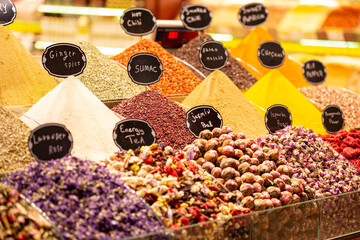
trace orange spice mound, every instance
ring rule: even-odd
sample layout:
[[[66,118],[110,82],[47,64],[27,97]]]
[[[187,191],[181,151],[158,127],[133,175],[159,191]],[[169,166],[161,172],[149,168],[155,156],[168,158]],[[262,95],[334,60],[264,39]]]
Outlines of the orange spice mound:
[[[128,48],[121,53],[110,58],[126,66],[132,55],[137,54],[135,53],[145,52],[153,54],[159,57],[163,65],[163,74],[159,82],[149,86],[152,90],[156,90],[162,94],[168,95],[171,94],[181,94],[190,93],[201,81],[198,77],[180,62],[176,60],[173,56],[157,43],[151,40],[147,39],[142,39],[137,43]]]

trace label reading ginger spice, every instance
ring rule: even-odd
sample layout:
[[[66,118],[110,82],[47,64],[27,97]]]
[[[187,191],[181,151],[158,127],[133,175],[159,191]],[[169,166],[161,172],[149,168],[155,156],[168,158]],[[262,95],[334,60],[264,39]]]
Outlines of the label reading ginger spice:
[[[205,69],[210,70],[214,70],[223,68],[225,66],[228,59],[228,52],[226,48],[224,47],[222,43],[214,41],[208,41],[202,44],[201,44],[199,52],[199,58],[201,63]]]
[[[322,116],[322,123],[326,131],[331,134],[334,134],[341,130],[344,126],[344,120],[343,113],[338,105],[329,105],[323,109]]]
[[[16,8],[12,1],[10,0],[0,0],[0,25],[5,26],[10,24],[13,23],[14,20],[16,16]]]
[[[79,46],[73,44],[67,43],[59,43],[48,46],[42,56],[42,63],[44,67],[50,75],[57,77],[64,78],[71,76],[77,76],[84,72],[87,62],[85,54]]]
[[[211,106],[205,105],[201,105],[194,107],[187,111],[186,116],[186,124],[190,132],[195,136],[199,136],[200,132],[206,129],[213,130],[211,129],[217,128],[221,128],[223,124],[223,120],[220,114],[216,109]]]
[[[157,22],[155,15],[149,10],[145,8],[138,8],[134,7],[136,8],[131,8],[125,11],[123,15],[121,16],[120,20],[120,24],[123,30],[128,34],[134,36],[143,36],[151,33],[155,30],[156,26],[156,20]]]
[[[161,61],[156,55],[148,53],[139,53],[132,55],[128,63],[127,68],[128,74],[132,81],[137,84],[142,85],[149,85],[154,84],[159,81],[163,73],[163,66]]]
[[[33,130],[32,130],[28,140],[28,147],[31,154],[37,161],[48,161],[54,159],[58,159],[70,154],[73,147],[73,140],[72,136],[70,132],[64,125],[55,123],[48,123],[39,126]]]
[[[199,31],[208,28],[212,20],[212,16],[211,12],[206,6],[200,5],[188,5],[183,8],[180,14],[180,18],[186,28],[193,31]]]
[[[280,67],[283,63],[285,58],[285,53],[279,42],[273,41],[266,41],[262,43],[261,43],[258,49],[257,54],[259,60],[262,65],[267,68],[271,68],[271,69]]]
[[[113,138],[116,145],[122,150],[135,149],[142,146],[148,146],[154,144],[156,141],[156,136],[155,131],[149,123],[143,120],[137,119],[126,119],[117,123],[113,131]]]
[[[289,110],[286,106],[278,104],[269,107],[266,112],[265,117],[265,125],[269,132],[269,133],[273,133],[286,127],[292,125],[292,116]]]
[[[238,13],[238,19],[243,26],[246,27],[255,27],[261,25],[265,23],[267,19],[269,14],[268,10],[263,4],[259,3],[250,3],[240,8],[239,12]]]
[[[303,75],[307,82],[314,85],[318,85],[324,82],[326,78],[327,74],[327,72],[325,66],[319,61],[315,60],[310,60],[305,62],[302,68],[302,71]]]

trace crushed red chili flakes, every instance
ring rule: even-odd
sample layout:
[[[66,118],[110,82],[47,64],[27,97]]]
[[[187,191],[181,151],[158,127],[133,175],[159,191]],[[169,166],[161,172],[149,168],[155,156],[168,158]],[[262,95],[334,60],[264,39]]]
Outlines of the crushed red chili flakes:
[[[174,58],[173,56],[157,43],[151,40],[147,39],[142,39],[137,43],[126,49],[117,55],[110,58],[126,66],[132,55],[142,52],[146,52],[151,53],[159,57],[163,65],[163,74],[159,82],[149,86],[151,89],[156,90],[163,94],[167,95],[174,94],[181,94],[190,93],[201,81],[198,77],[181,63]]]
[[[332,135],[325,135],[321,136],[323,140],[329,142],[334,149],[335,150],[342,155],[347,159],[351,161],[354,165],[360,169],[360,131],[355,129],[350,129],[352,130],[346,131],[344,130]]]

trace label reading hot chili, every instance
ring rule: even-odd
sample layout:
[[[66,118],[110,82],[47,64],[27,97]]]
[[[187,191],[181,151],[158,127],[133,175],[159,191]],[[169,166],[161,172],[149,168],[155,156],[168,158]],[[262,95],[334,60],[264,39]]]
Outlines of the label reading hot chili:
[[[151,33],[155,30],[156,24],[156,18],[153,13],[149,10],[145,8],[131,8],[127,10],[126,10],[123,15],[122,15],[120,20],[120,24],[122,28],[127,34],[135,36],[141,36],[146,35]]]
[[[195,107],[194,107],[187,111],[186,116],[186,123],[188,128],[193,135],[198,136],[200,132],[206,129],[212,130],[213,129],[217,127],[221,129],[223,122],[222,118],[220,114],[216,109],[211,106],[205,105],[200,105]]]
[[[224,47],[222,43],[214,41],[208,41],[200,45],[199,56],[200,61],[204,68],[210,70],[214,70],[219,69],[225,66],[228,59],[228,52],[226,48]]]
[[[286,106],[278,104],[269,107],[266,112],[265,117],[265,125],[269,132],[270,133],[274,133],[278,130],[282,129],[290,125],[292,125],[292,116],[289,110]]]
[[[212,15],[209,9],[206,7],[202,5],[188,5],[183,8],[180,14],[180,18],[186,28],[195,31],[199,31],[208,28],[212,20]]]
[[[243,26],[248,27],[253,27],[261,25],[265,23],[269,15],[268,10],[263,4],[259,3],[250,3],[240,8],[240,9],[238,13],[238,19]]]
[[[79,46],[73,44],[67,43],[59,43],[48,46],[42,56],[42,64],[49,74],[56,77],[65,78],[73,75],[74,76],[80,75],[84,71],[87,62],[86,57],[84,53]]]
[[[33,130],[32,130],[28,140],[28,144],[29,150],[31,154],[36,160],[41,161],[48,161],[54,159],[58,159],[70,154],[73,147],[73,140],[72,136],[70,132],[64,125],[55,123],[48,123],[39,126]]]
[[[261,43],[258,49],[257,54],[259,60],[262,65],[267,68],[275,68],[279,67],[283,64],[285,57],[285,53],[283,49],[280,44],[280,43],[273,41],[266,41],[262,43]]]
[[[10,0],[0,0],[0,25],[1,25],[5,26],[10,24],[13,23],[14,20],[16,16],[16,8],[12,1]]]
[[[325,67],[320,61],[314,60],[310,60],[305,62],[302,68],[303,76],[305,77],[306,81],[310,83],[310,84],[317,85],[322,83],[325,81],[327,74],[327,72]]]
[[[163,73],[163,66],[161,61],[156,55],[148,53],[138,53],[133,55],[132,55],[128,63],[127,68],[129,76],[133,82],[142,85],[150,85],[155,83],[159,81]]]
[[[328,133],[332,134],[336,133],[342,129],[344,125],[344,120],[343,113],[338,105],[329,105],[323,109],[322,116],[322,123],[325,129]]]
[[[149,123],[143,120],[137,119],[126,119],[117,123],[113,131],[113,138],[115,143],[120,149],[124,150],[135,149],[142,146],[148,146],[156,142],[156,136],[155,131]]]

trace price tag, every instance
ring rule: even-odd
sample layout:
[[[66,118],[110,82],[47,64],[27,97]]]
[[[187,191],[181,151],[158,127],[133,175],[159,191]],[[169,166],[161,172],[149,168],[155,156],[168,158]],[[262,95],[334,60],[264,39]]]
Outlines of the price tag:
[[[205,69],[212,70],[220,69],[225,66],[228,59],[228,52],[221,42],[212,41],[208,41],[202,44],[201,44],[199,52],[199,58],[201,63]]]
[[[269,132],[270,133],[274,133],[278,130],[282,129],[290,125],[292,125],[292,116],[289,110],[286,106],[278,104],[269,107],[266,112],[265,117],[265,125]]]
[[[257,55],[260,62],[264,67],[269,68],[276,68],[280,67],[283,63],[285,58],[285,53],[279,42],[273,41],[266,41],[262,43],[261,43],[258,49]]]
[[[238,13],[238,19],[243,26],[246,27],[255,27],[261,25],[265,23],[267,19],[269,14],[268,10],[263,4],[259,3],[251,3],[241,7]]]
[[[120,24],[124,31],[128,34],[134,36],[143,36],[151,33],[155,30],[156,26],[156,18],[153,13],[149,10],[145,8],[130,8],[125,11],[120,20]]]
[[[117,123],[113,131],[113,138],[115,143],[120,149],[124,150],[135,149],[142,146],[148,146],[156,142],[156,136],[155,131],[148,122],[138,119],[126,119]]]
[[[303,75],[308,83],[315,85],[318,85],[324,82],[326,78],[327,74],[327,72],[325,67],[320,61],[314,60],[310,60],[305,62],[302,68]]]
[[[13,23],[17,13],[16,12],[16,8],[12,1],[10,0],[0,0],[0,25],[5,26],[10,24]]]
[[[212,15],[210,11],[206,6],[200,5],[190,5],[183,7],[183,8],[180,14],[180,18],[186,28],[191,30],[194,31],[199,31],[208,28],[212,20]]]
[[[87,62],[85,54],[79,46],[73,44],[67,43],[59,43],[48,46],[42,56],[42,63],[44,67],[50,75],[57,77],[64,78],[71,76],[77,76],[84,72]]]
[[[150,85],[155,83],[159,81],[163,73],[163,66],[161,61],[156,55],[148,53],[136,53],[138,54],[132,55],[128,63],[127,68],[128,74],[133,82],[142,85]]]
[[[49,161],[49,160],[61,158],[71,153],[73,146],[73,140],[72,136],[70,132],[64,125],[55,123],[48,123],[39,126],[33,130],[32,130],[28,140],[28,147],[31,154],[37,161]]]
[[[216,109],[211,106],[205,105],[200,105],[195,107],[194,107],[187,111],[186,116],[186,123],[189,130],[194,136],[199,136],[199,133],[204,130],[207,129],[211,130],[217,127],[221,128],[223,124],[223,122],[222,118],[220,114]]]
[[[323,109],[322,116],[322,123],[326,131],[331,134],[337,133],[339,131],[344,127],[344,120],[343,113],[338,105],[329,105]]]

